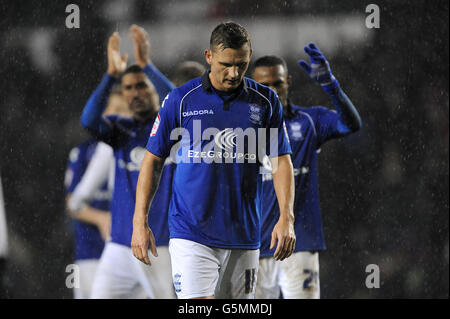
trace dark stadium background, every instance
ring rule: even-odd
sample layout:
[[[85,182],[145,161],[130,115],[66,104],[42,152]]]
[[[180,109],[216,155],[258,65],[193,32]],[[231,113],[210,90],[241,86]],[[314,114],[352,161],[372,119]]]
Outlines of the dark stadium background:
[[[275,0],[253,1],[172,1],[141,0],[127,1],[1,1],[0,6],[0,93],[0,165],[8,223],[9,251],[1,298],[72,298],[72,291],[65,286],[65,266],[71,263],[73,254],[71,222],[64,212],[64,175],[69,149],[87,137],[80,127],[79,120],[82,108],[106,69],[106,42],[109,35],[118,28],[122,30],[133,23],[144,26],[149,34],[154,51],[153,60],[166,76],[171,76],[175,65],[186,58],[204,62],[203,47],[186,50],[172,42],[189,33],[189,26],[204,23],[212,27],[218,22],[232,19],[248,28],[255,48],[259,47],[251,32],[255,21],[270,21],[281,28],[290,21],[311,21],[310,32],[323,32],[323,28],[315,30],[314,21],[328,21],[338,27],[346,16],[357,16],[364,23],[366,6],[373,2],[381,8],[381,28],[364,30],[368,41],[348,45],[342,44],[324,52],[329,59],[333,72],[361,114],[363,129],[347,139],[330,142],[322,148],[319,165],[321,203],[325,234],[328,250],[320,254],[321,290],[322,298],[448,298],[449,276],[449,236],[448,227],[449,205],[449,110],[448,1],[341,1],[321,0],[283,1]],[[300,105],[331,105],[326,96],[296,65],[297,58],[305,58],[303,44],[292,38],[287,40],[298,50],[275,48],[273,53],[282,54],[287,61],[293,80],[290,99]],[[365,288],[367,264],[378,264],[381,274],[381,286],[378,290]],[[79,29],[67,29],[65,8],[71,2],[80,6],[81,24]],[[164,48],[178,48],[172,63],[163,60]],[[177,25],[178,38],[164,28],[172,23]],[[277,39],[267,36],[265,46]],[[254,57],[263,55],[255,50]],[[152,35],[152,27],[159,32]]]

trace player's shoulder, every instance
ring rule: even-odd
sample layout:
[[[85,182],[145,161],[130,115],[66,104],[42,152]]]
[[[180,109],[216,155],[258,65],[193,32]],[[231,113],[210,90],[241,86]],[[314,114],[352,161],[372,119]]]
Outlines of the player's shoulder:
[[[295,113],[308,115],[314,118],[324,113],[335,112],[335,111],[323,106],[311,106],[307,107],[291,104],[292,109]]]
[[[275,91],[268,87],[255,81],[252,79],[245,77],[244,80],[247,87],[251,91],[263,96],[269,100],[270,101],[274,100],[273,99],[278,97]]]

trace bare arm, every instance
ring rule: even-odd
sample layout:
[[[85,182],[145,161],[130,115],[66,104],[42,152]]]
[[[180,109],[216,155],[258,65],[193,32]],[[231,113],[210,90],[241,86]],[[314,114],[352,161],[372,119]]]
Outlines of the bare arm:
[[[294,185],[295,184],[293,172],[293,168],[290,155],[282,155],[271,160],[273,171],[273,178],[274,186],[280,210],[280,215],[279,220],[275,226],[272,233],[272,239],[270,249],[274,248],[276,243],[278,242],[277,248],[274,254],[274,258],[277,260],[283,260],[291,255],[295,247],[296,239],[294,229],[294,219],[293,208],[295,192]]]
[[[148,225],[148,213],[153,185],[153,174],[154,176],[156,166],[162,162],[162,159],[147,151],[142,162],[137,184],[136,197],[136,202],[133,220],[133,232],[131,245],[134,256],[146,264],[151,265],[148,256],[148,247],[150,243],[150,249],[153,255],[157,258],[157,253],[155,241],[153,234]]]

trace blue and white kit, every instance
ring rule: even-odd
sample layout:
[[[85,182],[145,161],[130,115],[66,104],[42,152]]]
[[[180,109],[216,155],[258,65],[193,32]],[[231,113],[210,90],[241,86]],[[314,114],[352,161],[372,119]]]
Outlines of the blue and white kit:
[[[258,249],[260,245],[260,183],[257,183],[261,165],[257,153],[259,149],[264,148],[268,156],[279,156],[292,153],[283,125],[282,107],[274,91],[246,77],[235,93],[227,97],[214,89],[210,82],[208,72],[201,78],[197,78],[174,90],[166,97],[158,115],[158,124],[152,133],[146,148],[158,157],[165,158],[169,156],[175,146],[177,166],[173,180],[173,194],[169,210],[170,237],[190,240],[208,246],[227,249]],[[252,150],[250,138],[244,139],[243,147],[239,149],[237,139],[239,130],[252,134],[257,140],[263,132],[267,133],[262,145]],[[276,146],[267,132],[271,127],[277,134]],[[183,139],[178,138],[176,132],[182,133]],[[177,145],[182,146],[176,150]],[[242,158],[242,163],[237,161]]]
[[[101,115],[106,106],[107,99],[115,82],[115,77],[105,74],[100,84],[90,98],[82,114],[82,124],[96,138],[110,145],[114,149],[115,165],[115,184],[111,204],[112,223],[111,234],[111,242],[130,247],[132,234],[132,224],[135,202],[136,186],[142,159],[145,153],[145,149],[153,124],[154,118],[150,119],[145,122],[140,122],[133,118],[127,118],[115,115],[104,118]],[[169,239],[167,220],[167,207],[170,199],[162,196],[169,196],[165,191],[159,191],[155,195],[151,209],[158,212],[154,214],[149,214],[149,225],[155,234],[156,244],[160,246],[167,246]],[[153,65],[147,65],[143,70],[158,90],[160,97],[165,96],[174,86],[158,72],[155,76],[157,70]],[[170,183],[171,176],[163,168],[161,184]]]
[[[140,262],[132,255],[131,246],[136,189],[141,163],[146,151],[145,146],[153,126],[154,118],[143,121],[139,121],[132,117],[128,118],[117,116],[102,117],[102,113],[106,107],[107,99],[116,80],[112,76],[105,74],[100,84],[91,96],[86,105],[81,118],[82,125],[97,139],[109,144],[113,149],[115,164],[114,190],[111,202],[111,240],[106,245],[93,286],[92,298],[140,298],[144,297],[155,298],[174,298],[175,296],[171,280],[171,268],[168,248],[169,234],[167,214],[170,197],[170,189],[166,185],[171,183],[173,166],[169,165],[164,166],[161,175],[161,182],[162,189],[156,192],[150,211],[148,223],[153,231],[158,249],[158,258],[150,257],[152,261],[152,268]],[[173,85],[152,65],[148,65],[142,70],[152,82],[161,98],[173,89]]]

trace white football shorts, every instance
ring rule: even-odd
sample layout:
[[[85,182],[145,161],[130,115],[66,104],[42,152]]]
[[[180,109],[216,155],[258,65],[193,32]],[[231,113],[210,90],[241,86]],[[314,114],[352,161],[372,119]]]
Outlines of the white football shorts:
[[[196,242],[184,239],[172,238],[169,243],[169,249],[172,262],[172,269],[173,281],[176,293],[179,299],[187,299],[213,296],[218,299],[254,299],[259,260],[259,250],[223,249],[206,246]]]
[[[74,288],[73,289],[75,299],[89,299],[91,295],[93,281],[99,264],[99,259],[84,259],[80,260],[76,260],[75,263],[78,267],[79,271],[79,286]]]
[[[282,261],[277,261],[272,257],[260,258],[259,265],[258,278],[255,297],[258,299],[275,299],[279,298],[281,290],[284,299],[320,299],[319,266],[319,252],[300,251],[294,253],[288,258]]]
[[[161,246],[157,247],[158,257],[154,257],[149,250],[150,267],[141,262],[133,256],[131,248],[111,242],[107,242],[103,251],[94,281],[91,297],[95,299],[136,299],[141,298],[164,299],[172,299],[176,297],[172,283],[169,251],[167,246]],[[141,294],[143,289],[146,295]]]

